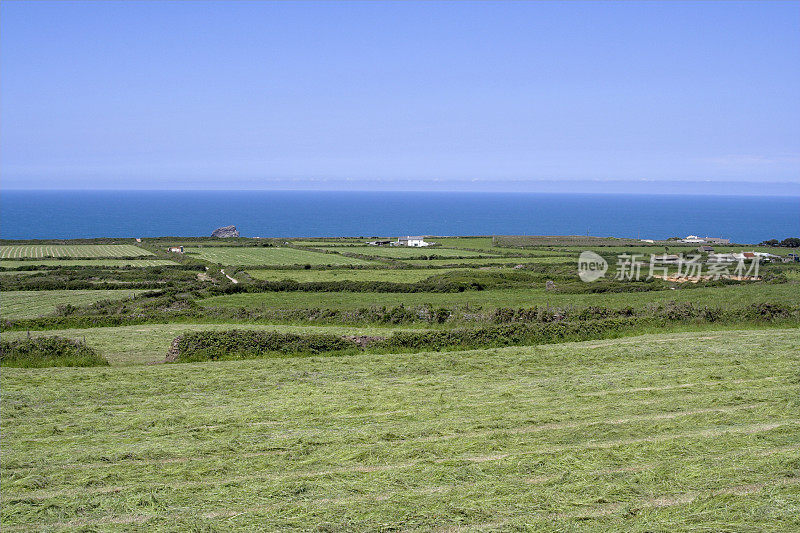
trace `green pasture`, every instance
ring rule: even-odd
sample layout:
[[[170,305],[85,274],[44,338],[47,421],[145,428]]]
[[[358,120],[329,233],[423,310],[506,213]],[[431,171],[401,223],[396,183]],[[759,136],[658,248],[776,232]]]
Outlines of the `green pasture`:
[[[67,267],[74,266],[140,267],[163,266],[176,265],[175,261],[160,259],[79,259],[75,260],[69,259],[60,260],[56,259],[27,259],[24,261],[0,261],[0,267],[7,268],[14,268],[32,265]]]
[[[436,266],[454,266],[458,265],[463,266],[477,267],[490,265],[507,265],[508,269],[518,264],[559,264],[568,263],[575,264],[577,269],[577,253],[575,256],[557,255],[546,255],[530,257],[507,257],[485,258],[464,258],[442,259],[402,259],[403,263],[417,267]]]
[[[154,255],[150,252],[134,245],[2,245],[0,249],[0,259],[29,258],[37,259],[53,257],[101,258],[145,256]]]
[[[461,250],[438,247],[426,247],[420,248],[401,246],[350,246],[346,247],[341,247],[341,251],[366,255],[399,259],[412,258],[417,258],[421,256],[429,256],[433,255],[441,257],[467,257],[471,256],[488,255],[484,252],[478,252],[467,250]]]
[[[248,270],[247,273],[254,279],[271,281],[292,280],[299,282],[359,281],[379,281],[399,283],[414,283],[428,278],[432,276],[454,271],[449,269],[340,269],[312,270],[280,270],[258,269],[256,270]]]
[[[196,256],[202,259],[225,265],[241,266],[256,265],[300,265],[304,264],[319,265],[352,265],[371,264],[370,261],[342,256],[337,254],[331,254],[281,247],[185,247],[185,252]]]
[[[453,248],[473,249],[482,250],[492,250],[496,251],[499,250],[493,247],[493,237],[431,237],[430,240],[444,247]]]
[[[1,473],[3,530],[287,531],[795,531],[800,529],[800,384],[798,378],[800,331],[790,329],[653,335],[622,339],[458,352],[317,357],[98,368],[2,369],[3,428]]]
[[[331,238],[331,239],[309,240],[291,240],[289,241],[292,245],[308,247],[315,247],[358,246],[362,246],[364,245],[373,238]],[[379,240],[394,240],[396,239],[382,238]]]
[[[800,298],[800,283],[764,284],[755,283],[717,287],[682,288],[675,290],[630,293],[562,294],[547,291],[543,288],[472,291],[457,293],[418,293],[288,292],[242,293],[201,299],[200,304],[206,306],[295,309],[317,308],[344,309],[354,309],[381,306],[393,307],[399,305],[412,306],[432,305],[437,307],[487,309],[502,307],[528,307],[546,305],[557,307],[574,307],[601,306],[615,308],[631,306],[638,307],[653,303],[687,302],[718,307],[744,305],[756,302],[766,302],[794,305]]]
[[[53,313],[58,305],[71,304],[75,306],[87,305],[102,300],[120,300],[144,291],[122,290],[46,290],[42,291],[0,291],[0,316],[11,319],[32,318]]]

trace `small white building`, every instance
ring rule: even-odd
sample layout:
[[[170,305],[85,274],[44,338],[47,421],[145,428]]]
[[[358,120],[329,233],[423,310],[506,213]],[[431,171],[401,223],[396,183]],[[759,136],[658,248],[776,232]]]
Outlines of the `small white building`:
[[[686,243],[702,243],[706,242],[705,239],[699,238],[698,236],[694,235],[690,235],[685,238],[681,240],[681,242]]]
[[[180,253],[184,253],[184,247],[182,246],[173,246],[168,248],[168,252]]]
[[[396,244],[398,246],[420,247],[424,247],[429,246],[434,243],[426,242],[422,236],[406,236],[402,237],[398,237]]]
[[[738,261],[736,254],[730,253],[709,253],[707,260],[707,262],[712,263],[732,263]]]

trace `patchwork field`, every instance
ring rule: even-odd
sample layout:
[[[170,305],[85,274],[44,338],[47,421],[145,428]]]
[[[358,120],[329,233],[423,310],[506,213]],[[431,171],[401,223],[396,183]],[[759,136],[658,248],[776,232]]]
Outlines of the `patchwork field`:
[[[41,529],[254,530],[342,530],[509,531],[528,530],[657,531],[672,530],[791,531],[800,529],[800,404],[798,329],[655,335],[616,340],[458,352],[318,357],[86,369],[3,369],[2,520],[4,531]]]
[[[0,259],[27,258],[70,257],[80,258],[127,257],[133,257],[154,255],[152,253],[137,246],[131,245],[5,245],[0,247]]]
[[[466,258],[444,259],[403,259],[402,262],[413,266],[423,267],[428,266],[439,266],[462,265],[474,266],[506,264],[510,267],[517,264],[564,264],[564,263],[577,265],[577,254],[573,256],[561,255],[544,255],[533,257],[507,257],[485,258]]]
[[[450,269],[380,269],[370,270],[364,269],[350,270],[346,269],[326,270],[262,270],[247,270],[248,274],[255,279],[261,280],[278,281],[289,279],[299,282],[352,281],[381,281],[399,283],[414,283],[428,278],[432,276],[454,271]]]
[[[225,265],[239,266],[258,265],[285,265],[289,266],[306,264],[317,265],[363,265],[371,264],[370,261],[342,256],[337,254],[329,254],[288,248],[272,247],[185,247],[185,253],[193,254],[202,259]]]
[[[0,261],[0,267],[7,268],[17,268],[22,266],[35,265],[64,267],[75,266],[134,267],[167,266],[176,264],[174,261],[161,259],[79,259],[75,260],[69,259],[27,259],[24,261]]]
[[[31,318],[53,313],[58,305],[71,304],[76,306],[91,304],[98,301],[110,299],[115,300],[127,298],[140,291],[124,290],[46,290],[42,291],[0,291],[0,317],[5,318]]]
[[[491,309],[499,307],[530,307],[536,305],[548,305],[560,307],[573,306],[577,307],[600,306],[615,308],[631,306],[636,307],[651,303],[686,302],[712,306],[734,306],[757,302],[770,302],[795,305],[800,295],[800,284],[796,283],[776,285],[743,285],[629,293],[603,293],[561,294],[549,292],[543,288],[525,289],[507,289],[476,291],[467,291],[459,293],[375,293],[326,292],[244,293],[213,297],[200,301],[201,305],[231,307],[270,307],[286,309],[320,308],[343,309],[354,309],[376,305],[391,307],[399,305],[412,306],[428,305],[451,307],[458,306],[479,309]]]
[[[442,257],[467,257],[472,256],[487,255],[486,252],[478,252],[467,250],[461,250],[436,247],[415,248],[411,247],[379,246],[348,246],[346,247],[340,247],[342,251],[373,256],[392,258],[411,258],[434,255]]]
[[[613,280],[614,253],[662,251],[664,247],[618,246],[601,249],[611,265],[604,282],[581,284],[575,261],[584,241],[618,244],[622,241],[564,238],[570,246],[552,246],[557,239],[532,239],[540,248],[493,249],[491,237],[441,238],[443,246],[423,249],[363,246],[364,239],[331,240],[318,252],[282,246],[283,240],[142,239],[141,247],[78,243],[43,247],[23,242],[2,248],[1,267],[53,266],[32,276],[0,271],[2,435],[0,442],[0,519],[2,530],[271,531],[800,531],[800,264],[764,264],[761,282],[684,284]],[[407,293],[353,292],[384,288],[379,282],[405,282]],[[326,282],[318,288],[260,281]],[[171,242],[183,242],[187,255],[166,252]],[[533,308],[538,310],[492,312],[497,308]],[[526,257],[478,257],[517,252]],[[345,257],[355,251],[373,259]],[[399,268],[392,258],[416,268]],[[177,363],[163,363],[168,351]]]

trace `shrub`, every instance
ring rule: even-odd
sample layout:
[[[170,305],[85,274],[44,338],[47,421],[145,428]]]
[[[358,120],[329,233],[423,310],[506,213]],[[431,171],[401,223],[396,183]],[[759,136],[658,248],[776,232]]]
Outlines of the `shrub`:
[[[22,339],[10,341],[0,341],[0,366],[11,367],[35,368],[54,367],[75,367],[108,366],[108,361],[100,355],[92,348],[83,343],[62,337],[51,336]]]

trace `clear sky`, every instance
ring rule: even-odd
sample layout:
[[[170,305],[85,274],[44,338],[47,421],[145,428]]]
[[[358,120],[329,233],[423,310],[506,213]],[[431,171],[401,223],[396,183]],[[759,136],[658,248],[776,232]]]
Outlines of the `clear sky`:
[[[3,1],[0,7],[0,172],[3,188],[448,188],[503,188],[506,181],[534,191],[542,181],[570,190],[581,190],[587,181],[719,182],[747,189],[753,183],[780,182],[797,190],[800,183],[800,2],[442,2],[53,2]]]

